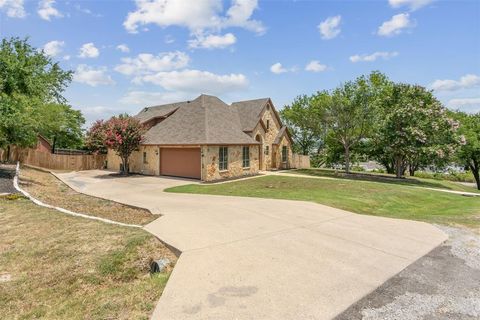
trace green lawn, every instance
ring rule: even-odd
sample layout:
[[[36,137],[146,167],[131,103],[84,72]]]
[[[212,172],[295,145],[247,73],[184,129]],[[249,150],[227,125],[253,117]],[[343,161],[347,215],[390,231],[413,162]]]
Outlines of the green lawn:
[[[358,213],[406,219],[420,220],[434,223],[451,224],[460,224],[476,228],[480,226],[480,197],[468,197],[423,189],[400,184],[341,179],[318,179],[282,176],[266,176],[257,178],[216,185],[188,185],[167,189],[168,192],[209,194],[284,199],[311,201]]]
[[[312,168],[310,169],[301,169],[286,171],[288,173],[302,174],[314,176],[338,178],[343,179],[382,182],[380,183],[398,184],[416,186],[435,188],[439,188],[458,191],[463,191],[476,193],[480,193],[480,191],[475,188],[463,185],[462,184],[446,180],[420,178],[414,177],[407,177],[400,179],[395,178],[394,175],[384,173],[362,172],[353,172],[347,176],[344,171],[336,171],[332,169],[320,168]]]

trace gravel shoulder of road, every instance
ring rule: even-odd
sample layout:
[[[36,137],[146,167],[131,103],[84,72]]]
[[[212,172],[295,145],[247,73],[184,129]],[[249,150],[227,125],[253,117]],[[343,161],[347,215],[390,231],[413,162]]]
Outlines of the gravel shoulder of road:
[[[355,319],[370,320],[392,320],[451,319],[463,320],[480,319],[480,235],[468,229],[443,226],[437,225],[449,235],[449,239],[445,242],[389,280],[370,294],[351,306],[341,314],[334,319],[338,320],[351,320]]]
[[[13,185],[13,179],[15,175],[15,171],[16,169],[15,165],[5,164],[0,164],[0,194],[8,193],[15,193],[17,192]]]

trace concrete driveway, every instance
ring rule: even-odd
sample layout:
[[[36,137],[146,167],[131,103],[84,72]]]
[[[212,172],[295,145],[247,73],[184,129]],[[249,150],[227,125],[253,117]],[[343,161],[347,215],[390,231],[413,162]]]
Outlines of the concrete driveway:
[[[146,208],[164,215],[144,228],[182,252],[165,290],[154,312],[153,319],[331,319],[448,238],[446,234],[433,226],[426,223],[361,215],[309,202],[220,196],[179,194],[166,193],[161,191],[167,187],[197,182],[178,179],[136,176],[125,178],[111,178],[106,171],[87,171],[56,175],[76,190],[88,194]]]

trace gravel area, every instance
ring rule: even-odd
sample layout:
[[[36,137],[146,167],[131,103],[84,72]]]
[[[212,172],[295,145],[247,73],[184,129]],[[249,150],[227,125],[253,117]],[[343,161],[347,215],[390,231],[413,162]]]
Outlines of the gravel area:
[[[334,319],[339,320],[351,320],[355,319],[370,320],[421,320],[425,319],[440,320],[452,319],[463,320],[480,319],[480,235],[469,230],[443,226],[437,226],[446,232],[449,236],[449,240],[423,257],[352,306]]]
[[[16,190],[13,186],[13,177],[15,176],[15,172],[16,166],[14,165],[0,164],[0,194],[5,193],[16,193]]]

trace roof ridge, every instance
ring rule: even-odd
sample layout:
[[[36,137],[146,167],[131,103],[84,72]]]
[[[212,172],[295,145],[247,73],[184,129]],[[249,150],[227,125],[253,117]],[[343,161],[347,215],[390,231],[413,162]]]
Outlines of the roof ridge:
[[[232,105],[237,104],[239,104],[249,102],[265,100],[270,100],[270,98],[269,97],[265,97],[263,98],[252,99],[237,101],[235,101],[231,103]]]

